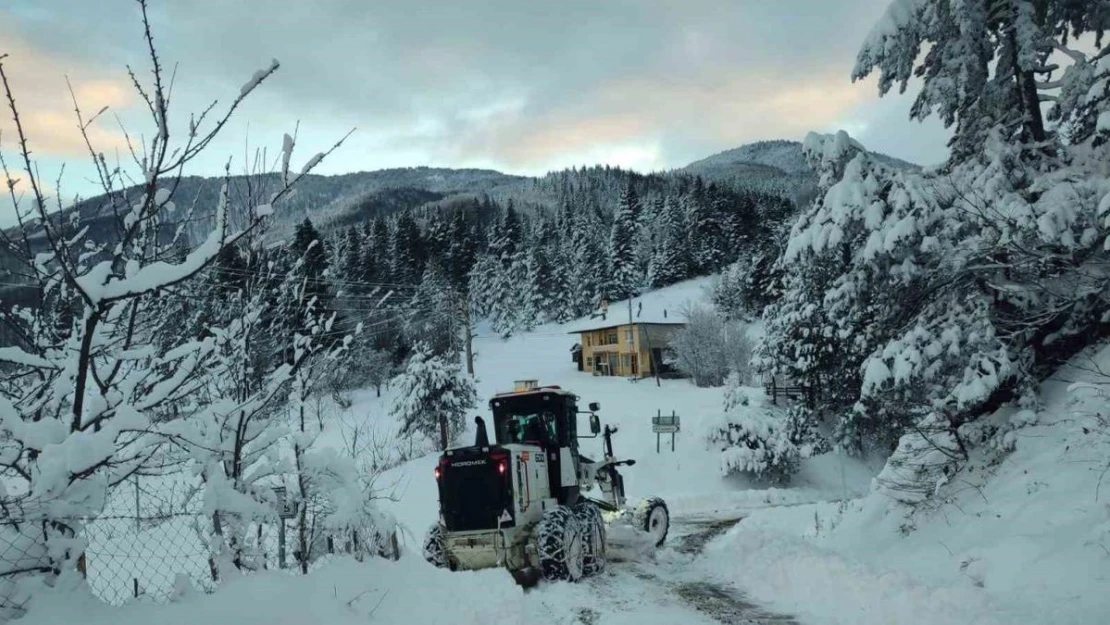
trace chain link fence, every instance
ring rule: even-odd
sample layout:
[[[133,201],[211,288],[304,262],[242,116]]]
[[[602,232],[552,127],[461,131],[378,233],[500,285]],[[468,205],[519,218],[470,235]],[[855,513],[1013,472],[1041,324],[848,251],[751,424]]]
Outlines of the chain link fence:
[[[201,499],[182,479],[154,478],[140,479],[116,489],[100,517],[84,523],[79,536],[86,548],[77,560],[77,569],[82,572],[93,595],[111,605],[121,605],[133,601],[167,602],[187,586],[209,593],[218,586],[206,542],[213,533],[213,519],[202,511]],[[41,524],[17,523],[6,518],[0,521],[0,623],[21,614],[28,597],[20,585],[20,578],[50,571],[50,560],[45,550]],[[247,528],[243,552],[251,554],[246,568],[299,571],[296,550],[298,532],[296,520],[252,524]],[[311,547],[316,565],[320,557],[332,553],[370,553],[395,559],[400,554],[394,535],[388,534],[383,542],[374,530],[364,539],[359,531],[342,537],[324,536]],[[360,540],[377,543],[359,545]]]

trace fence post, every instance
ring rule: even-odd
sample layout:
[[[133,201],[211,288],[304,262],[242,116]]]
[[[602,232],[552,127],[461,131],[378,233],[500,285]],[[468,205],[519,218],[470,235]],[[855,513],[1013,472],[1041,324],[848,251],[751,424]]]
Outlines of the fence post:
[[[279,521],[278,554],[279,564],[279,568],[282,569],[286,568],[286,528],[285,519],[281,518]]]
[[[139,477],[136,473],[134,477],[135,520],[135,529],[137,533],[141,531],[140,520],[141,515],[140,512],[140,494]]]
[[[133,594],[136,599],[139,597],[139,582],[138,578],[133,578]]]

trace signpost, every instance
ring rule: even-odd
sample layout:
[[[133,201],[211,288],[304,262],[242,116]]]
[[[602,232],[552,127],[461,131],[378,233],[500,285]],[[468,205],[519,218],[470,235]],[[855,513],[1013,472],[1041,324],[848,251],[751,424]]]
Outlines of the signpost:
[[[296,517],[297,513],[297,503],[286,498],[286,488],[283,486],[273,488],[273,492],[277,500],[277,504],[279,519],[279,535],[278,550],[279,568],[285,568],[286,564],[285,554],[286,550],[286,525],[285,521]]]
[[[671,436],[671,447],[672,453],[675,449],[675,434],[680,431],[680,417],[672,410],[672,415],[666,416],[662,415],[660,410],[656,416],[652,418],[652,430],[657,436],[657,453],[660,453],[660,435],[668,432]]]

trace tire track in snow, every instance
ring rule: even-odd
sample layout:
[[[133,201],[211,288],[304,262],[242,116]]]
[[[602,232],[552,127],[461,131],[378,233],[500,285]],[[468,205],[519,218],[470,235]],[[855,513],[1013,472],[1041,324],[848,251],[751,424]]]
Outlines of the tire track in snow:
[[[689,573],[685,573],[686,567],[660,567],[658,571],[670,573],[665,579],[646,571],[641,571],[636,575],[644,580],[664,584],[678,597],[693,608],[719,622],[730,625],[800,625],[793,617],[771,612],[751,602],[740,592],[728,586],[704,579],[690,579]],[[708,543],[722,535],[741,521],[741,517],[684,524],[696,530],[677,536],[673,551],[694,560],[701,554]]]

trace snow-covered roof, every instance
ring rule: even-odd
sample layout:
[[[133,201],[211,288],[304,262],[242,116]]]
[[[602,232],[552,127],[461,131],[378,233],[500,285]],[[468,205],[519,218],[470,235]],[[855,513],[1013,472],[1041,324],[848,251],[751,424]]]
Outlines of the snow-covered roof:
[[[682,282],[642,294],[632,299],[631,320],[633,324],[660,325],[682,325],[686,323],[685,312],[691,304],[708,303],[712,278],[704,277]],[[629,300],[609,301],[604,318],[600,307],[591,314],[563,325],[566,332],[573,334],[617,327],[629,324]]]
[[[627,307],[617,309],[611,306],[603,317],[601,310],[595,312],[593,316],[578,320],[567,325],[567,332],[573,334],[629,325],[630,321]],[[661,325],[685,325],[685,317],[680,310],[662,308],[650,309],[646,306],[639,309],[634,305],[632,312],[631,324]]]

